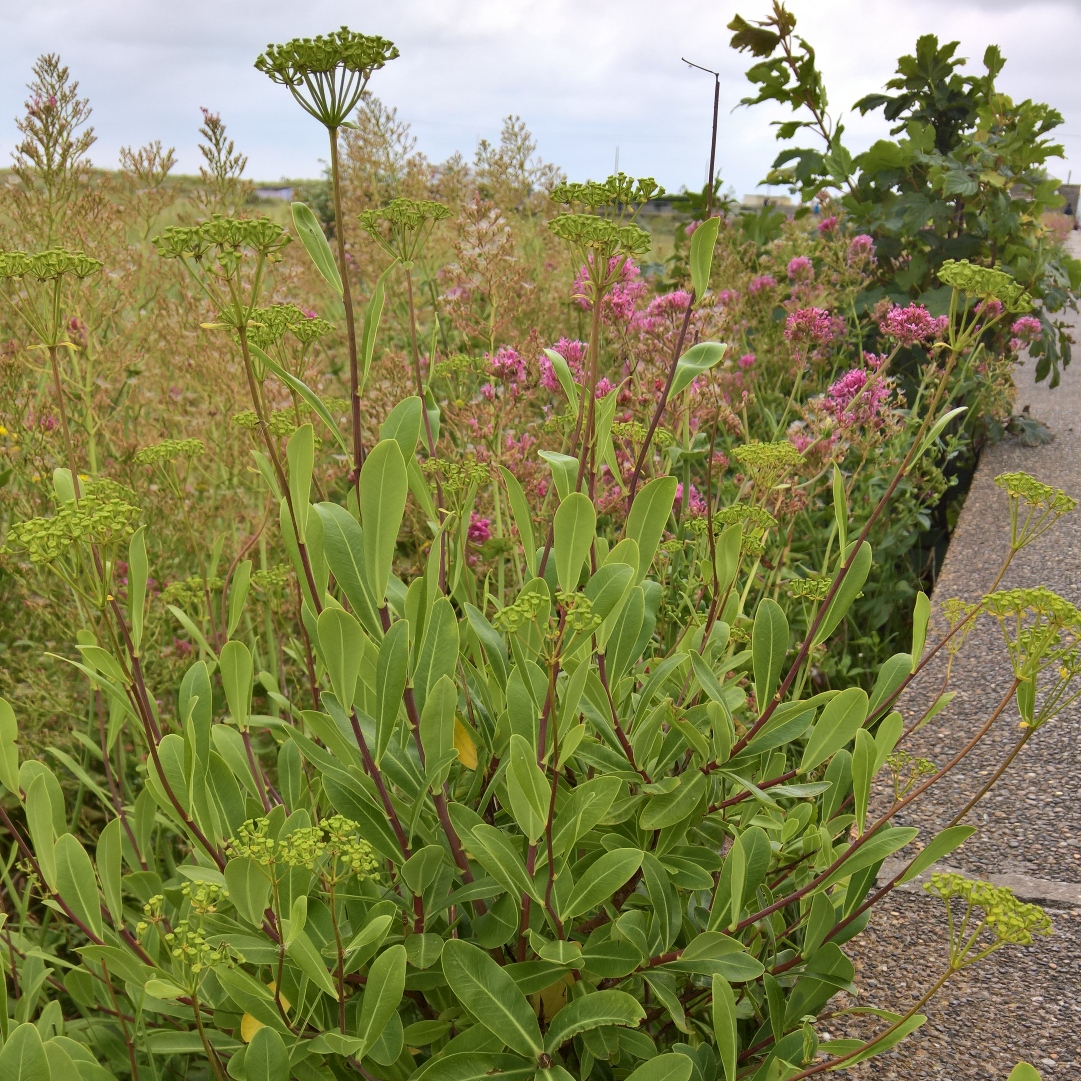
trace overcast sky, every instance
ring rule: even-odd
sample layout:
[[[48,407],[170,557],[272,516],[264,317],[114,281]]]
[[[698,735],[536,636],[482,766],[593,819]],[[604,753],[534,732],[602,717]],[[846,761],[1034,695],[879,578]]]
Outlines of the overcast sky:
[[[534,133],[542,156],[561,165],[572,179],[600,178],[612,170],[618,148],[620,167],[633,174],[654,176],[671,189],[703,184],[708,160],[712,79],[681,64],[681,55],[722,72],[719,170],[739,195],[755,190],[778,149],[768,122],[781,114],[764,106],[732,109],[749,88],[742,75],[750,60],[729,48],[726,24],[737,10],[747,18],[765,17],[767,0],[380,0],[0,0],[0,163],[8,162],[33,60],[40,52],[57,51],[91,101],[98,140],[91,154],[96,165],[113,167],[119,147],[158,139],[177,148],[180,171],[197,172],[199,106],[219,112],[249,161],[248,175],[263,181],[318,174],[326,154],[323,130],[251,65],[265,44],[341,26],[391,38],[402,56],[374,76],[370,88],[411,123],[420,149],[437,161],[460,149],[470,157],[479,137],[496,138],[504,115],[520,113]],[[1081,82],[1075,75],[1081,36],[1081,0],[790,0],[801,31],[816,48],[835,114],[883,84],[920,33],[937,32],[943,40],[958,39],[975,72],[988,42],[1000,43],[1009,61],[998,85],[1011,95],[1047,101],[1063,111],[1067,159],[1054,167],[1064,180],[1071,169],[1081,178]],[[887,130],[879,118],[849,116],[849,146],[859,150]]]

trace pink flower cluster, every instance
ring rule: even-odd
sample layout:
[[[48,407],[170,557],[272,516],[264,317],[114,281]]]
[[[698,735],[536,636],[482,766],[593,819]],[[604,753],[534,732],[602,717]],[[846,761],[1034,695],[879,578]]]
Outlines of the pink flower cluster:
[[[708,512],[708,505],[705,498],[692,484],[689,489],[687,511],[689,517],[705,517]],[[681,481],[677,486],[672,508],[677,512],[682,508],[684,487]]]
[[[610,289],[603,301],[603,312],[625,322],[632,320],[636,313],[637,304],[646,292],[646,284],[641,279],[641,269],[631,260],[618,255],[609,260],[608,271],[610,275],[618,269],[620,278]],[[573,295],[579,306],[587,310],[592,310],[591,291],[589,280],[589,268],[583,264],[576,276],[573,287]]]
[[[865,261],[872,263],[876,262],[874,238],[866,234],[861,234],[854,237],[851,241],[848,248],[847,261],[851,265]]]
[[[825,218],[817,224],[817,229],[820,234],[826,234],[830,233],[837,227],[838,219],[834,214]]]
[[[754,367],[756,360],[756,354],[752,353],[748,353],[741,356],[738,360],[738,367],[743,370],[748,370]]]
[[[507,345],[499,347],[494,355],[489,357],[489,363],[492,376],[509,383],[518,383],[526,377],[526,362],[517,351]]]
[[[1042,333],[1042,326],[1039,320],[1032,316],[1022,316],[1013,323],[1011,330],[1013,336],[1023,342],[1030,342]]]
[[[485,517],[481,517],[475,512],[472,512],[467,534],[469,541],[474,544],[479,545],[484,543],[490,539],[491,535],[491,522],[489,518]]]
[[[774,277],[768,274],[758,276],[751,280],[748,289],[749,295],[755,295],[768,289],[776,287],[777,283]]]
[[[866,353],[865,358],[870,368],[855,368],[848,371],[829,387],[825,400],[825,409],[843,429],[857,424],[881,424],[882,408],[889,396],[891,384],[878,373],[885,358]]]
[[[947,315],[935,319],[924,306],[911,303],[906,307],[892,306],[880,322],[880,328],[885,335],[904,347],[939,338],[947,329],[949,322]]]
[[[806,256],[797,256],[790,260],[787,266],[787,274],[790,280],[794,282],[808,282],[814,279],[814,268],[810,259]]]
[[[576,381],[581,381],[584,371],[584,363],[588,348],[586,343],[576,340],[562,338],[551,348],[565,359]],[[554,391],[559,388],[559,382],[551,362],[546,355],[542,355],[539,360],[540,374],[540,384],[547,389]]]
[[[828,311],[815,307],[796,310],[787,317],[784,334],[785,339],[798,345],[826,345],[836,337],[837,328],[834,320]]]
[[[644,311],[637,313],[631,323],[631,329],[647,333],[665,330],[669,328],[673,316],[683,316],[691,299],[690,294],[683,290],[677,290],[653,299]]]

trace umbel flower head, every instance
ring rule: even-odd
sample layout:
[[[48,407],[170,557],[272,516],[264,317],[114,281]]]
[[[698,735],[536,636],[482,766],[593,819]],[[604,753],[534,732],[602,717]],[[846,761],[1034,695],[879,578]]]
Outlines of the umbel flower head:
[[[205,451],[204,443],[196,437],[182,440],[172,439],[167,439],[159,443],[141,449],[134,456],[135,463],[139,465],[150,466],[173,461],[179,457],[189,458],[200,456]]]
[[[956,261],[951,259],[944,262],[938,270],[938,277],[942,282],[970,295],[986,299],[999,300],[1010,313],[1023,313],[1031,310],[1033,306],[1032,299],[1022,286],[1003,270],[982,267],[965,260]]]
[[[363,212],[359,216],[360,225],[387,254],[407,265],[411,265],[431,234],[437,222],[447,218],[451,211],[442,203],[429,200],[417,200],[400,197],[394,199],[384,207]]]
[[[253,310],[248,328],[248,341],[265,351],[283,339],[286,333],[290,333],[304,345],[308,345],[333,329],[333,325],[326,320],[308,314],[292,304],[279,304]]]
[[[247,219],[235,219],[216,214],[208,220],[196,226],[169,226],[154,240],[158,254],[165,258],[189,259],[199,263],[212,251],[223,266],[231,267],[240,253],[246,250],[263,257],[273,258],[293,239],[281,226],[267,218]]]
[[[383,37],[360,34],[343,25],[340,30],[313,38],[297,38],[280,45],[270,44],[255,62],[255,67],[277,83],[287,86],[302,108],[331,130],[340,127],[359,102],[372,73],[400,55],[393,43]]]
[[[756,487],[764,491],[769,490],[786,473],[802,461],[802,456],[799,451],[792,443],[785,441],[764,443],[751,443],[735,448],[732,453],[740,465],[753,480]]]
[[[622,208],[641,205],[664,191],[651,177],[635,179],[621,172],[610,176],[604,182],[590,181],[582,183],[566,183],[556,186],[551,193],[553,201],[573,207],[581,206],[593,213],[609,208]]]
[[[0,279],[29,278],[42,282],[56,280],[68,274],[81,279],[101,270],[103,263],[79,251],[68,251],[64,249],[51,249],[40,253],[28,253],[20,251],[0,251]]]
[[[994,482],[1008,494],[1010,505],[1011,545],[1016,551],[1030,543],[1051,528],[1060,517],[1075,510],[1078,504],[1076,499],[1022,471],[1002,473]],[[1026,509],[1022,514],[1022,503]]]

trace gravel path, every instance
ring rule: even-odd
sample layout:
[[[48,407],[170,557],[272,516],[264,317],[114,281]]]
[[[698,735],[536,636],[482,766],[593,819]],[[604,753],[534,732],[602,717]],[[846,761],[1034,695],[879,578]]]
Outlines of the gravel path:
[[[955,977],[927,1008],[928,1023],[894,1051],[850,1072],[857,1078],[939,1079],[1004,1081],[1019,1058],[1034,1063],[1045,1077],[1081,1078],[1081,890],[1073,904],[1045,905],[1055,924],[1055,935],[1030,947],[1010,947]],[[1036,732],[1002,779],[966,820],[980,831],[947,858],[950,867],[974,877],[1021,875],[1070,885],[1081,882],[1081,702]],[[937,607],[949,597],[975,600],[990,587],[1009,548],[1008,502],[993,478],[1006,471],[1023,470],[1081,499],[1081,357],[1076,357],[1055,391],[1035,382],[1033,361],[1018,370],[1018,413],[1024,405],[1055,434],[1051,444],[1029,449],[1012,436],[984,453],[938,581],[929,643],[943,625]],[[877,909],[867,932],[854,944],[861,1004],[903,1011],[945,969],[947,940],[941,902],[915,887],[897,892]],[[943,765],[984,724],[1013,681],[999,624],[983,617],[954,661],[950,688],[959,693],[948,708],[904,745],[911,752]],[[975,751],[954,770],[951,784],[933,787],[897,824],[920,826],[922,842],[944,827],[999,765],[1019,737],[1017,710],[1012,703]],[[1078,509],[1014,559],[1001,587],[1044,585],[1081,606],[1081,513]],[[900,704],[907,720],[914,720],[939,691],[945,671],[945,650]]]

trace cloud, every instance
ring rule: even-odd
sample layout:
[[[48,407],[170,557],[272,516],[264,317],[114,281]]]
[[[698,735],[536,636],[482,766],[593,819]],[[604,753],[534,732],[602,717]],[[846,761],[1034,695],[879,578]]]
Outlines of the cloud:
[[[778,150],[769,121],[787,117],[774,106],[735,107],[750,89],[742,74],[751,61],[727,47],[732,6],[709,0],[672,0],[661,9],[651,0],[401,0],[396,4],[360,5],[352,0],[186,0],[39,0],[0,11],[0,155],[6,156],[17,136],[11,117],[19,112],[34,56],[47,50],[60,53],[94,106],[97,163],[111,166],[120,147],[159,138],[178,149],[181,170],[197,171],[199,106],[219,110],[258,179],[317,174],[326,155],[324,132],[251,65],[267,41],[317,33],[344,23],[396,40],[403,55],[374,77],[371,89],[412,123],[421,149],[437,160],[459,149],[470,155],[479,137],[495,138],[504,115],[519,113],[534,131],[544,158],[558,162],[575,179],[606,174],[616,158],[628,172],[654,176],[670,187],[702,184],[708,159],[712,88],[710,77],[683,66],[681,56],[720,70],[722,104],[718,159],[723,177],[741,193],[752,191]],[[890,0],[793,0],[801,31],[815,45],[834,106],[846,113],[848,144],[858,150],[888,130],[880,116],[847,115],[851,102],[882,85],[919,34],[931,31],[962,42],[961,52],[977,67],[986,44],[999,40],[1009,60],[999,83],[1008,94],[1050,101],[1066,114],[1067,149],[1081,165],[1081,91],[1071,78],[1081,17],[1076,2],[997,0],[918,0],[902,6]],[[739,3],[748,18],[765,13],[765,1]]]

